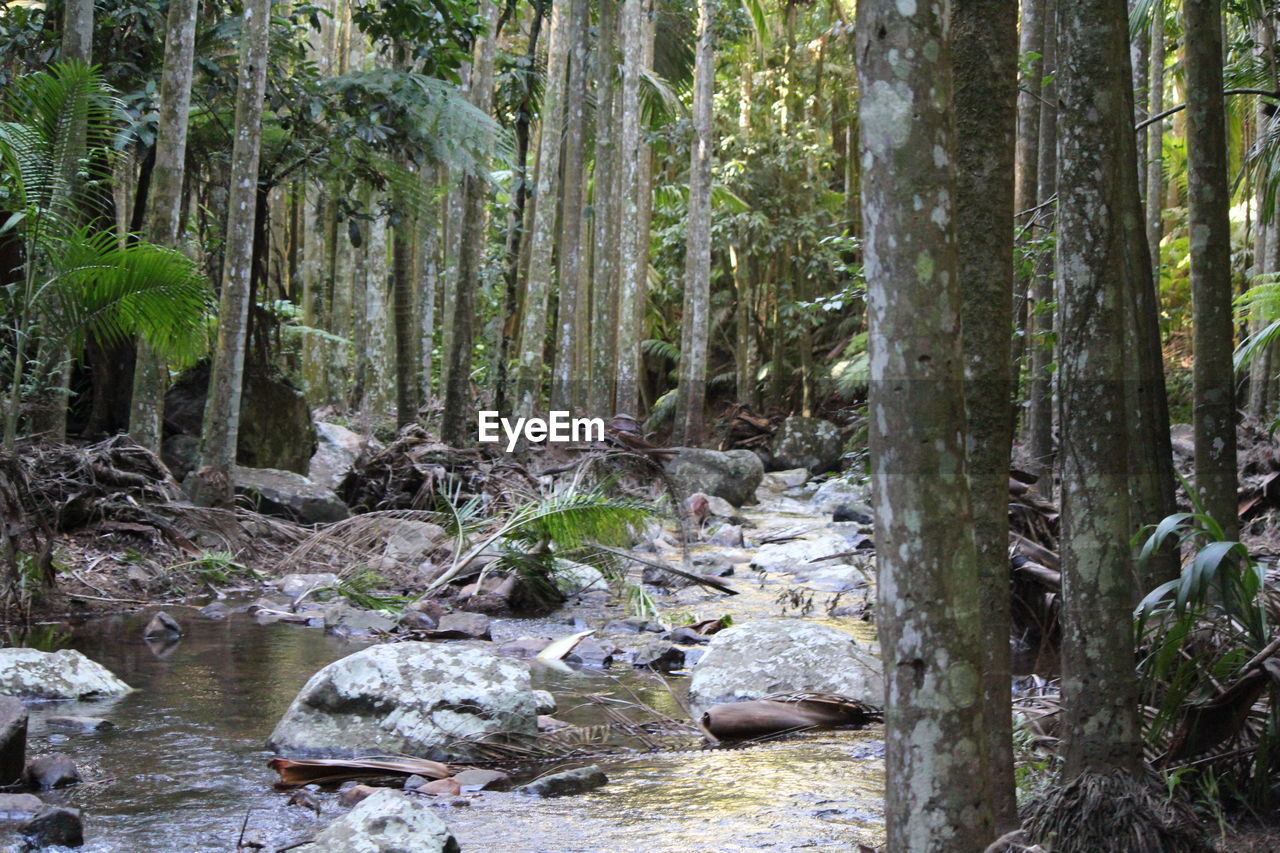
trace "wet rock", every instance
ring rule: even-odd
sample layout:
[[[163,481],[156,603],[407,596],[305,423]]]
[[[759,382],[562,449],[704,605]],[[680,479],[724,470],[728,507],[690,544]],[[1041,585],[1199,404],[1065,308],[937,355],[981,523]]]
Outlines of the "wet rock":
[[[535,734],[538,698],[531,688],[527,665],[482,649],[425,642],[410,641],[364,649],[327,666],[312,677],[296,697],[268,740],[268,747],[288,757],[358,757],[401,753],[445,761],[473,759],[473,747],[458,740],[500,732]]]
[[[93,732],[114,728],[115,724],[104,718],[88,716],[52,716],[45,719],[45,726],[51,730],[67,732]]]
[[[778,619],[746,623],[729,628],[716,634],[700,661],[694,666],[689,688],[689,708],[696,718],[709,707],[720,703],[756,699],[782,692],[807,691],[842,694],[878,707],[883,704],[883,678],[881,661],[852,636],[834,628],[798,620]]]
[[[810,501],[810,510],[820,514],[832,513],[841,506],[866,508],[870,498],[870,488],[865,485],[852,483],[846,480],[837,478],[829,480],[819,486]]]
[[[429,615],[437,621],[447,612],[444,607],[438,601],[428,598],[421,598],[412,602],[407,606],[406,610],[420,612]]]
[[[812,474],[819,474],[837,468],[843,451],[838,430],[830,421],[793,415],[785,419],[774,434],[771,445],[773,467],[784,469],[805,468]]]
[[[689,645],[703,645],[709,643],[712,638],[708,635],[700,633],[687,626],[682,626],[674,629],[670,632],[669,637],[671,642]]]
[[[453,778],[459,785],[462,791],[495,790],[502,790],[510,780],[510,776],[502,771],[483,769],[469,769],[457,774]]]
[[[778,543],[773,543],[762,546],[751,560],[752,569],[773,572],[794,572],[814,567],[813,561],[850,551],[852,547],[846,537],[835,534],[824,534],[811,539],[799,539]]]
[[[288,574],[272,582],[272,585],[278,587],[283,595],[291,602],[306,594],[315,595],[315,590],[336,587],[340,580],[336,573],[326,572],[318,573],[294,573]]]
[[[27,840],[28,849],[40,849],[48,847],[78,847],[84,844],[82,813],[78,809],[56,806],[44,806],[29,820],[21,826],[20,833]]]
[[[707,507],[708,516],[730,519],[740,515],[736,507],[723,498],[713,495],[706,495]]]
[[[551,638],[539,637],[522,637],[502,644],[497,651],[501,654],[523,659],[535,658],[551,642]]]
[[[94,699],[122,695],[132,689],[108,670],[77,651],[65,649],[50,653],[28,648],[0,648],[0,694],[29,699],[55,700],[66,699]]]
[[[423,785],[427,784],[429,780],[417,774],[413,774],[406,778],[402,785],[402,789],[407,790],[415,790]]]
[[[53,753],[32,760],[27,764],[24,775],[24,781],[29,787],[45,790],[75,784],[81,781],[81,776],[72,758],[64,753]]]
[[[743,531],[742,526],[726,524],[719,526],[707,540],[708,544],[715,546],[739,548],[743,547],[744,543]]]
[[[563,659],[565,663],[591,668],[602,669],[608,668],[612,664],[615,650],[611,645],[606,646],[592,637],[584,637]]]
[[[765,474],[761,486],[779,491],[804,485],[811,477],[810,471],[805,466],[791,469],[774,471]]]
[[[200,615],[205,618],[213,620],[220,620],[228,618],[232,612],[231,608],[225,603],[221,601],[214,601],[199,610]]]
[[[874,518],[869,508],[857,503],[850,502],[836,504],[832,510],[832,521],[837,523],[846,522],[852,522],[862,525],[873,524]]]
[[[685,652],[671,643],[653,638],[638,648],[629,651],[628,656],[629,662],[637,668],[668,672],[680,669],[684,666]]]
[[[415,789],[418,793],[434,795],[438,795],[456,796],[461,793],[462,789],[460,783],[451,777],[450,778],[438,779],[424,784]]]
[[[302,392],[277,373],[246,366],[237,441],[237,464],[256,468],[276,468],[301,474],[307,472],[317,445],[317,436],[309,408]],[[170,388],[165,397],[165,421],[179,432],[192,436],[200,436],[203,424],[203,414],[209,381],[209,362],[204,361],[184,373]]]
[[[686,669],[695,667],[700,660],[705,656],[705,648],[691,648],[684,650],[684,665]]]
[[[28,727],[28,712],[20,700],[9,696],[0,696],[0,785],[8,785],[20,781],[24,776],[26,744]]]
[[[38,797],[30,793],[15,794],[0,794],[0,820],[12,822],[29,820],[46,804]]]
[[[438,620],[429,614],[421,611],[408,610],[401,615],[399,624],[402,629],[413,631],[431,631],[437,628]]]
[[[376,791],[316,835],[312,842],[295,849],[300,853],[420,853],[460,853],[460,847],[444,823],[435,813],[428,800],[390,788],[384,788]]]
[[[603,574],[594,567],[571,561],[562,559],[556,561],[553,579],[556,586],[566,598],[582,594],[590,590],[607,590],[607,581]]]
[[[327,633],[344,633],[350,636],[357,636],[389,633],[396,627],[396,620],[382,612],[362,609],[344,600],[329,605],[324,612],[324,626]]]
[[[433,639],[474,639],[489,640],[491,637],[489,617],[479,613],[463,612],[454,612],[443,615],[439,620],[437,628],[427,634]]]
[[[796,573],[795,578],[810,588],[832,592],[846,592],[864,588],[868,585],[867,572],[855,565],[838,562],[824,564],[820,563]]]
[[[316,815],[320,815],[322,810],[320,799],[315,792],[304,787],[293,792],[286,805],[293,806],[298,806],[313,811]]]
[[[252,468],[237,466],[233,469],[233,478],[236,494],[246,498],[254,509],[262,514],[284,518],[303,524],[325,524],[345,519],[350,516],[349,509],[334,492],[294,472],[271,468]]]
[[[544,714],[540,714],[537,719],[538,731],[543,732],[554,731],[559,729],[568,727],[570,724],[549,715]]]
[[[143,635],[145,639],[175,639],[182,636],[183,632],[178,622],[170,615],[163,611],[158,611],[151,618],[144,630]]]
[[[550,692],[545,690],[533,690],[533,695],[537,704],[536,713],[539,715],[551,714],[557,711],[558,707],[556,700]]]
[[[549,798],[580,794],[603,786],[608,783],[608,778],[598,765],[588,766],[546,776],[514,789],[516,793]]]
[[[342,788],[339,795],[339,801],[342,806],[350,808],[366,799],[380,789],[376,787],[363,784],[351,784]]]
[[[664,630],[661,625],[644,619],[634,618],[610,621],[601,629],[604,634],[635,634],[648,632],[659,633]]]
[[[721,497],[736,507],[755,503],[755,491],[763,476],[763,465],[758,457],[749,450],[733,450],[725,452],[691,448],[681,450],[666,466],[666,471],[682,494],[687,495],[697,492]]]
[[[336,424],[321,422],[315,422],[317,441],[315,451],[310,459],[307,474],[308,478],[329,489],[336,491],[344,479],[351,471],[360,455],[366,448],[381,449],[381,445],[374,439],[361,435]]]

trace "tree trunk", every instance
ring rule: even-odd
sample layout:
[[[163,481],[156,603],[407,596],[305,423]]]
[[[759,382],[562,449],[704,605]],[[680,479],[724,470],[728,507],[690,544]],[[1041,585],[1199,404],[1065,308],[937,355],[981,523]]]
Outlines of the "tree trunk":
[[[153,243],[178,248],[187,136],[198,0],[171,0],[166,25],[166,41],[158,110],[159,116],[149,195],[150,216],[147,237]],[[154,452],[159,453],[162,438],[162,420],[164,397],[168,382],[167,365],[140,339],[138,346],[133,385],[129,432],[135,441]]]
[[[1262,277],[1275,273],[1279,237],[1274,216],[1264,215],[1264,181],[1259,180],[1256,195],[1257,219],[1255,225],[1253,285],[1262,283]],[[1264,422],[1270,419],[1275,385],[1274,368],[1274,345],[1258,351],[1250,365],[1248,408],[1249,413]],[[1267,71],[1268,85],[1274,90],[1278,83],[1275,66],[1275,26],[1268,17],[1256,23],[1254,36],[1259,60]],[[1261,138],[1271,123],[1271,107],[1260,102],[1255,112],[1256,122],[1256,138]],[[1258,332],[1270,319],[1259,309],[1253,309],[1251,320],[1251,332]]]
[[[485,241],[485,204],[488,190],[486,181],[481,177],[468,175],[463,178],[462,232],[455,297],[451,306],[447,298],[443,303],[444,313],[452,315],[452,340],[444,355],[448,365],[442,421],[442,438],[446,443],[456,446],[470,445],[476,435],[470,419],[473,403],[470,387],[476,299],[479,288]],[[500,8],[491,0],[481,0],[480,16],[485,22],[485,33],[476,39],[468,97],[476,108],[487,115],[492,111],[494,65],[497,39],[492,35]]]
[[[641,159],[647,156],[647,147],[641,142],[639,88],[644,52],[644,0],[623,0],[621,22],[623,68],[619,119],[620,131],[619,138],[621,169],[620,255],[617,312],[617,343],[615,355],[615,413],[638,415],[639,397],[640,332],[638,325],[647,270],[644,261],[648,232],[642,233],[640,194],[643,185]]]
[[[515,413],[521,417],[531,417],[541,406],[542,375],[547,331],[548,302],[551,286],[553,252],[556,240],[556,199],[559,182],[560,155],[565,111],[566,80],[571,42],[569,0],[552,0],[547,67],[540,120],[539,146],[529,264],[520,337]]]
[[[936,0],[907,4],[886,0],[872,0],[860,8],[857,58],[862,85],[861,124],[863,210],[870,325],[869,417],[879,568],[879,623],[886,677],[885,768],[887,848],[894,851],[981,850],[992,840],[992,813],[986,798],[986,758],[981,673],[984,662],[966,458],[959,280],[951,203],[954,181],[950,59],[946,48],[949,4]]]
[[[1223,99],[1221,10],[1217,0],[1186,0],[1183,5],[1185,65],[1187,88],[1187,139],[1189,220],[1194,346],[1193,381],[1196,489],[1206,512],[1221,524],[1228,539],[1235,539],[1237,529],[1237,484],[1233,352],[1233,328],[1229,214],[1230,194],[1227,172],[1226,126]]]
[[[967,452],[980,596],[985,603],[983,680],[989,796],[998,834],[1019,826],[1013,771],[1011,695],[1008,481],[1012,428],[1008,407],[1013,394],[1010,378],[1013,277],[1014,179],[1018,41],[1016,0],[956,0],[952,14],[952,27],[956,123],[956,185],[954,210],[964,351]]]
[[[591,295],[593,320],[591,332],[590,386],[588,392],[588,411],[592,416],[607,417],[613,413],[613,389],[617,324],[617,287],[620,198],[610,191],[612,183],[617,180],[616,170],[610,167],[617,159],[617,123],[613,108],[617,89],[618,3],[614,0],[600,0],[598,31],[595,125],[596,138],[593,171],[593,234]]]
[[[218,331],[208,398],[205,406],[201,463],[196,479],[193,501],[204,506],[230,506],[234,496],[231,475],[236,456],[251,284],[258,188],[259,160],[269,41],[271,0],[248,0],[245,7],[236,107],[234,144],[230,166],[231,182]]]
[[[1036,476],[1038,489],[1045,498],[1052,498],[1054,491],[1053,381],[1050,370],[1053,359],[1052,333],[1054,318],[1049,306],[1054,297],[1054,249],[1042,249],[1036,260],[1033,282],[1033,297],[1029,302],[1028,337],[1030,352],[1030,379],[1028,409],[1028,449],[1031,460],[1031,473]],[[1057,193],[1058,99],[1056,81],[1048,75],[1056,75],[1058,68],[1057,0],[1044,0],[1043,71],[1048,81],[1043,88],[1039,128],[1037,204],[1047,204]],[[1051,205],[1036,214],[1037,239],[1047,236],[1052,228],[1055,207]]]
[[[584,169],[588,42],[589,38],[589,0],[571,0],[568,42],[569,61],[567,92],[565,100],[566,125],[564,133],[562,210],[560,227],[557,277],[559,285],[555,334],[555,353],[550,406],[554,410],[570,410],[582,396],[575,355],[579,348],[580,304],[586,297],[582,285],[583,256],[582,231],[584,210],[586,202]]]
[[[1141,762],[1141,740],[1136,708],[1136,682],[1133,662],[1130,527],[1128,483],[1128,428],[1124,387],[1126,287],[1130,287],[1124,219],[1124,195],[1137,196],[1126,22],[1124,0],[1080,0],[1059,8],[1059,141],[1057,281],[1062,343],[1059,363],[1062,443],[1063,703],[1065,778],[1117,769],[1137,773]]]
[[[419,390],[416,374],[419,364],[417,349],[419,338],[415,328],[416,310],[412,272],[412,245],[416,235],[415,223],[403,199],[398,199],[397,209],[400,219],[393,227],[392,278],[396,404],[397,426],[402,427],[415,421],[420,403]]]
[[[711,252],[711,194],[713,138],[713,112],[715,65],[710,0],[698,0],[699,15],[695,67],[693,121],[695,135],[691,155],[686,253],[685,282],[679,388],[674,441],[693,446],[702,438],[706,394],[710,300]]]
[[[1164,201],[1163,140],[1163,120],[1149,126],[1147,130],[1147,180],[1145,204],[1146,227],[1148,243],[1151,254],[1153,274],[1158,288],[1161,263],[1160,245],[1163,237],[1162,217]],[[1148,110],[1151,115],[1157,115],[1164,111],[1165,59],[1165,20],[1163,6],[1155,5],[1152,11]]]
[[[1037,206],[1041,101],[1040,97],[1045,69],[1043,61],[1045,28],[1044,16],[1045,0],[1022,0],[1019,52],[1021,56],[1026,57],[1027,67],[1018,84],[1017,107],[1017,136],[1015,158],[1015,190],[1014,209],[1020,214]],[[1014,305],[1014,322],[1019,333],[1012,346],[1012,376],[1019,376],[1031,335],[1027,309],[1034,283],[1034,269],[1019,274],[1015,282]],[[1036,237],[1033,226],[1038,217],[1038,210],[1019,216],[1016,221],[1019,248]]]

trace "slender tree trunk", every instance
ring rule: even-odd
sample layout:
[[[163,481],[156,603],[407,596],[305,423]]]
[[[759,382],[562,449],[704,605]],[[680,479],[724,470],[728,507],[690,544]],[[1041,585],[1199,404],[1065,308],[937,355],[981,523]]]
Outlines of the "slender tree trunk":
[[[160,92],[158,129],[156,138],[149,196],[150,215],[147,236],[151,242],[174,248],[178,247],[187,134],[198,0],[171,0],[167,17],[165,53]],[[156,453],[160,451],[164,397],[168,381],[167,364],[139,339],[134,377],[129,431],[134,440]]]
[[[711,0],[698,0],[699,16],[695,66],[693,120],[695,135],[691,155],[686,254],[685,283],[678,404],[674,439],[681,444],[696,444],[702,438],[706,393],[710,300],[711,253],[711,189],[713,145],[713,113],[715,62],[711,14]]]
[[[1153,274],[1158,286],[1161,264],[1160,246],[1163,236],[1162,218],[1164,203],[1163,137],[1163,120],[1149,126],[1147,130],[1147,182],[1145,204],[1145,213],[1148,244],[1151,253]],[[1152,11],[1148,110],[1151,115],[1157,115],[1164,110],[1165,62],[1165,15],[1161,4],[1155,4]]]
[[[556,239],[556,198],[559,182],[559,168],[565,110],[566,80],[571,42],[569,0],[552,0],[552,5],[547,69],[540,120],[538,167],[535,193],[529,269],[527,278],[521,330],[517,383],[516,414],[522,417],[531,417],[541,406],[542,376],[547,329],[548,300],[551,288],[553,251]]]
[[[1230,187],[1227,174],[1227,150],[1222,75],[1222,21],[1218,0],[1185,0],[1183,5],[1185,65],[1187,85],[1187,130],[1189,217],[1194,346],[1193,380],[1196,488],[1206,512],[1220,523],[1229,539],[1235,539],[1237,526],[1236,414],[1234,400],[1232,288],[1230,258]]]
[[[1022,0],[1019,51],[1027,68],[1019,81],[1017,100],[1017,137],[1015,157],[1015,211],[1020,213],[1034,208],[1037,202],[1042,80],[1046,72],[1043,61],[1045,26],[1044,18],[1045,0]],[[1018,332],[1012,348],[1012,376],[1019,376],[1030,338],[1030,324],[1028,320],[1028,306],[1034,281],[1034,269],[1019,273],[1014,286],[1014,320]],[[1037,211],[1017,217],[1016,223],[1019,248],[1037,237],[1032,226],[1037,218]]]
[[[858,61],[862,85],[863,213],[869,298],[871,375],[869,413],[879,570],[879,624],[886,680],[886,800],[887,848],[896,851],[980,851],[993,839],[992,811],[986,799],[986,754],[981,673],[984,662],[966,458],[959,280],[951,200],[954,196],[954,135],[947,30],[948,3],[933,0],[908,5],[889,0],[871,0],[859,8]]]
[[[236,457],[250,296],[258,189],[259,160],[269,41],[271,0],[248,0],[245,7],[240,69],[236,103],[235,134],[230,170],[231,180],[217,342],[204,418],[201,467],[196,474],[193,501],[204,506],[229,506],[234,498],[232,472]]]
[[[593,321],[591,331],[590,387],[588,393],[588,410],[593,416],[607,417],[613,413],[614,373],[617,325],[617,287],[620,197],[609,191],[617,176],[611,165],[617,160],[617,123],[614,111],[618,62],[618,0],[600,0],[598,28],[595,127],[596,138],[593,171],[593,259],[591,293]]]
[[[582,285],[583,254],[582,233],[584,209],[586,203],[584,170],[586,137],[585,126],[589,24],[589,0],[571,0],[568,42],[569,61],[567,91],[565,102],[566,123],[563,157],[563,183],[557,278],[559,285],[555,334],[555,361],[552,380],[551,405],[552,410],[569,410],[582,395],[577,387],[581,382],[575,363],[575,354],[579,348],[580,305],[586,298]]]
[[[415,328],[416,311],[412,271],[412,245],[416,235],[415,223],[402,198],[397,206],[401,220],[393,226],[392,277],[396,404],[397,426],[402,427],[415,421],[420,403],[419,386],[416,374],[419,364],[417,349],[419,337]]]
[[[952,14],[956,125],[956,183],[954,215],[958,250],[958,269],[964,351],[967,452],[980,596],[985,603],[982,675],[989,792],[997,834],[1019,826],[1013,773],[1008,546],[1008,480],[1012,430],[1007,408],[1012,397],[1010,339],[1008,332],[1012,322],[1015,147],[1018,36],[1016,0],[956,0]]]
[[[421,337],[421,396],[424,401],[432,400],[435,389],[433,382],[436,314],[436,303],[439,295],[440,269],[438,246],[440,227],[437,205],[427,205],[419,215],[417,225],[419,233],[419,317]],[[423,179],[429,193],[434,188],[439,170],[429,169],[424,172]]]
[[[452,305],[444,300],[444,312],[452,314],[452,343],[444,353],[448,366],[442,422],[442,438],[448,444],[459,446],[470,444],[475,438],[471,389],[471,370],[476,298],[479,288],[485,238],[485,203],[488,191],[486,181],[481,177],[468,175],[463,178],[463,204],[462,235],[455,298]],[[486,22],[484,34],[476,39],[468,99],[486,116],[491,112],[493,101],[493,82],[496,40],[493,34],[500,8],[491,0],[481,0],[480,17]]]
[[[621,23],[623,65],[620,116],[620,139],[621,181],[620,254],[617,313],[617,339],[615,371],[615,413],[638,414],[639,399],[640,331],[637,323],[641,311],[645,277],[644,250],[649,234],[641,231],[642,158],[648,154],[641,141],[639,88],[644,52],[644,0],[623,0]]]
[[[1047,498],[1052,498],[1054,491],[1054,469],[1053,384],[1050,366],[1053,360],[1052,332],[1054,317],[1050,307],[1054,297],[1054,249],[1042,249],[1036,260],[1033,282],[1033,298],[1029,304],[1030,384],[1028,406],[1028,448],[1039,491]],[[1057,192],[1057,106],[1058,100],[1056,82],[1048,76],[1057,74],[1057,0],[1044,0],[1043,72],[1048,80],[1043,88],[1039,128],[1038,161],[1038,204],[1049,205],[1036,213],[1034,228],[1038,228],[1037,238],[1046,237],[1053,227],[1055,207],[1049,203]]]
[[[1123,0],[1080,0],[1061,6],[1058,12],[1060,63],[1058,77],[1059,141],[1057,282],[1061,323],[1060,383],[1062,444],[1063,695],[1065,778],[1117,769],[1137,773],[1141,760],[1131,622],[1132,595],[1128,476],[1128,424],[1124,387],[1126,287],[1132,287],[1126,244],[1124,195],[1137,196],[1127,42],[1127,19]]]
[[[1275,274],[1280,247],[1276,245],[1280,235],[1277,230],[1274,215],[1265,215],[1263,181],[1259,181],[1256,196],[1257,219],[1255,224],[1256,234],[1254,245],[1254,284],[1261,283],[1260,277]],[[1248,410],[1251,415],[1265,421],[1270,418],[1275,385],[1274,356],[1275,347],[1267,347],[1256,353],[1250,365]],[[1275,65],[1275,25],[1269,17],[1256,24],[1255,33],[1258,58],[1267,70],[1269,87],[1274,90],[1278,83]],[[1271,125],[1270,108],[1260,102],[1255,112],[1257,137],[1261,138]],[[1251,331],[1258,332],[1269,320],[1262,311],[1255,309],[1251,318]]]

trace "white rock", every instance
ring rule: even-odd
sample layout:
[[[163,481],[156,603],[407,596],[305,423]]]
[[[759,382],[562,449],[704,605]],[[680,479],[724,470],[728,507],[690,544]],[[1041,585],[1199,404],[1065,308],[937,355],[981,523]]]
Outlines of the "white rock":
[[[61,650],[49,653],[27,648],[0,649],[0,693],[26,699],[58,700],[65,699],[95,699],[121,695],[131,692],[131,688],[107,669],[76,650]]]
[[[389,788],[380,788],[317,834],[313,841],[296,849],[301,853],[440,853],[459,853],[460,848],[447,826],[435,813],[428,798]]]

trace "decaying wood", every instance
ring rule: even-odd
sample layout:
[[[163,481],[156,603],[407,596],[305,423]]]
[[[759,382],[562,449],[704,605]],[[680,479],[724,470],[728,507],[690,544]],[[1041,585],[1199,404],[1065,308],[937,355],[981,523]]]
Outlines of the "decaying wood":
[[[884,719],[881,710],[849,697],[832,694],[801,693],[783,695],[756,700],[714,705],[701,716],[702,726],[717,740],[743,740],[769,737],[806,730],[864,726]]]
[[[354,759],[291,759],[279,757],[270,760],[267,765],[280,774],[276,788],[293,788],[315,783],[323,784],[370,777],[393,775],[417,775],[432,779],[446,778],[453,775],[453,768],[446,764],[425,759],[389,756]]]

